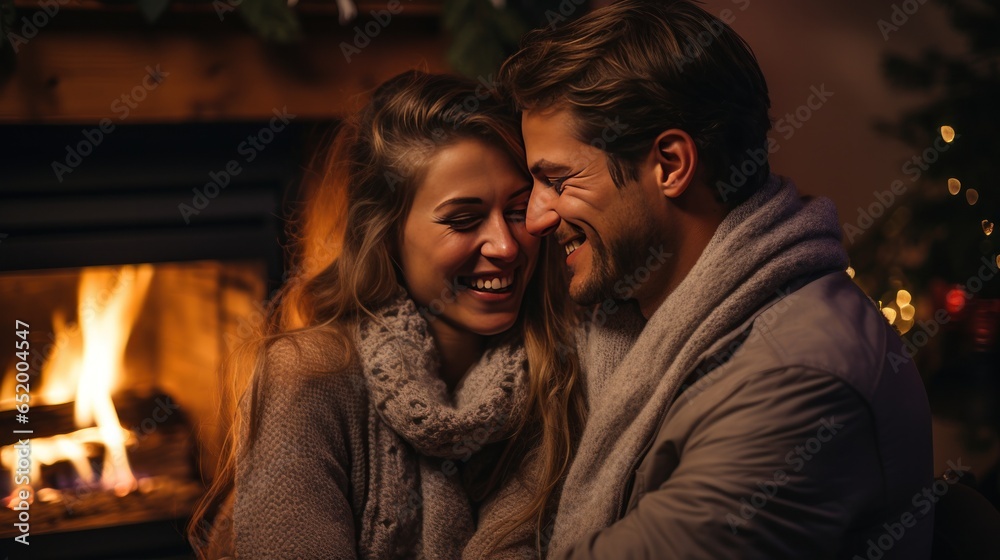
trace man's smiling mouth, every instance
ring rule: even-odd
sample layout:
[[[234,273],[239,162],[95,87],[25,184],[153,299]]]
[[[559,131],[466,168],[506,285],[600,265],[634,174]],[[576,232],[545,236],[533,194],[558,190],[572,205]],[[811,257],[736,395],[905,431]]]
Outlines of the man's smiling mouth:
[[[564,246],[567,258],[568,257],[583,245],[587,240],[587,238],[583,231],[574,227],[570,235],[563,236],[563,238],[559,239],[559,243]]]

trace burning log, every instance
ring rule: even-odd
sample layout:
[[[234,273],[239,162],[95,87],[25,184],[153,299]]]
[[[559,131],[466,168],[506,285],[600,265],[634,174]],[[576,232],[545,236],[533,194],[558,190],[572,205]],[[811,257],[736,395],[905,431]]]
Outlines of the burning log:
[[[122,426],[137,434],[144,434],[158,429],[186,422],[186,418],[168,394],[158,393],[142,396],[129,392],[123,392],[114,396],[113,401]],[[78,426],[75,421],[75,402],[53,405],[41,405],[31,408],[31,424],[23,427],[33,429],[31,439],[67,434],[82,428],[96,426],[92,423],[88,426]],[[16,425],[15,418],[16,410],[0,411],[0,425]],[[17,435],[7,432],[0,432],[0,446],[11,445],[18,442]]]
[[[54,405],[36,405],[31,410],[32,414],[30,426],[25,424],[24,428],[32,429],[33,433],[30,437],[47,437],[70,433],[78,429],[74,419],[74,402]],[[5,410],[0,412],[0,425],[9,426],[17,425],[15,421],[16,410]],[[18,442],[18,436],[9,432],[0,432],[0,445],[10,445]]]
[[[127,446],[130,465],[137,481],[137,490],[126,495],[117,495],[114,489],[103,488],[101,483],[81,480],[78,469],[67,460],[41,467],[39,479],[32,479],[36,490],[31,509],[33,534],[40,534],[167,519],[181,519],[190,514],[204,489],[197,476],[194,435],[189,425],[178,413],[172,418],[145,432],[132,430]],[[141,414],[150,415],[151,406],[167,402],[165,396],[135,399],[143,405],[121,408],[123,420],[135,421]],[[0,507],[0,538],[15,536],[13,524],[15,512]],[[104,462],[105,448],[94,444],[86,460],[96,468]]]
[[[117,496],[111,491],[102,489],[88,490],[60,491],[56,493],[46,493],[47,502],[37,501],[31,506],[31,531],[32,535],[56,532],[73,531],[162,520],[182,519],[190,515],[204,490],[201,484],[191,479],[158,476],[141,479],[138,491],[123,497]],[[13,526],[14,511],[0,512],[0,538],[11,538],[18,532]]]

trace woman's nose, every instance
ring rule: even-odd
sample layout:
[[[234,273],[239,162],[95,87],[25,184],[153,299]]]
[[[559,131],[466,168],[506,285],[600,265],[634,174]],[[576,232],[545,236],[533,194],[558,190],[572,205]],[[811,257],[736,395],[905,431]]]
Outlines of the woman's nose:
[[[517,241],[511,232],[508,223],[502,217],[491,221],[492,225],[486,232],[486,237],[485,242],[482,247],[482,253],[485,257],[510,262],[516,258],[520,249]]]
[[[536,183],[531,193],[526,214],[526,230],[534,236],[542,237],[553,233],[557,228],[561,220],[554,208],[555,203],[559,196],[553,188]]]

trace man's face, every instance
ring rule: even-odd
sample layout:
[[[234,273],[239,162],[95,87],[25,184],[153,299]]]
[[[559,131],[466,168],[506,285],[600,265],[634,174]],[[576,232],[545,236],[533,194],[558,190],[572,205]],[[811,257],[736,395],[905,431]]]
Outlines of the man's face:
[[[569,295],[579,305],[590,306],[607,298],[626,299],[635,296],[642,288],[631,279],[644,264],[651,251],[666,246],[666,230],[662,225],[666,202],[652,181],[644,180],[640,169],[640,179],[618,189],[612,180],[604,151],[579,140],[574,133],[572,114],[565,110],[524,111],[522,123],[528,166],[534,178],[526,219],[527,230],[534,235],[554,234],[556,240],[566,251],[565,261],[570,273]]]

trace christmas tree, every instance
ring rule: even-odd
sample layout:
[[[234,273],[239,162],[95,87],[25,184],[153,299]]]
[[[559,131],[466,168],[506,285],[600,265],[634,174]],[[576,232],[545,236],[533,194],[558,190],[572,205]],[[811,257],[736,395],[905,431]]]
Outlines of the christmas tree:
[[[935,46],[912,58],[890,53],[883,60],[884,73],[894,89],[925,93],[932,100],[903,112],[896,120],[877,123],[878,129],[914,148],[914,157],[902,166],[908,177],[904,194],[888,206],[850,250],[856,282],[883,305],[883,312],[914,348],[923,371],[931,371],[939,365],[942,355],[996,344],[1000,290],[998,246],[994,225],[999,221],[1000,194],[997,189],[1000,137],[996,133],[996,123],[1000,122],[1000,33],[1000,0],[938,0],[946,9],[951,24],[967,41],[969,47],[959,54],[947,54]],[[935,350],[923,353],[923,345]]]

